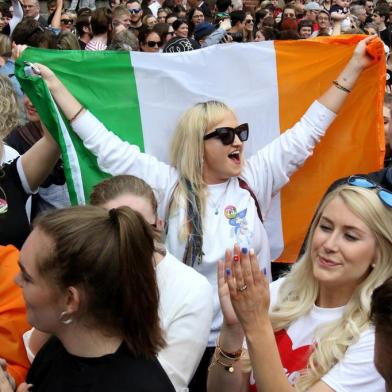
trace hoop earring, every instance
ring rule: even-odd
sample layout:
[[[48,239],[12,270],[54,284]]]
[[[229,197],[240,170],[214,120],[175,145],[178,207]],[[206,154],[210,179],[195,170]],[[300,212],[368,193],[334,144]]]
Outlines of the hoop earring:
[[[376,267],[376,263],[372,263],[371,266],[373,269]]]
[[[59,321],[65,325],[69,325],[70,324],[74,321],[73,320],[70,314],[69,314],[65,311],[64,311],[60,314],[59,319]]]

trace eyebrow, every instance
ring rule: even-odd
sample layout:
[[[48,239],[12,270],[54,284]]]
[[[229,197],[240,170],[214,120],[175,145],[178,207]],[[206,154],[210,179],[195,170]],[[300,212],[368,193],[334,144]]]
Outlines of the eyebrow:
[[[352,230],[356,230],[362,233],[366,234],[365,231],[360,228],[356,226],[345,225],[343,226],[345,229]],[[332,220],[325,216],[321,216],[320,221],[324,220],[331,224],[335,224],[334,223]]]
[[[28,275],[28,273],[23,265],[19,259],[18,264],[18,265],[22,273],[28,277],[28,279],[33,280],[33,279],[29,273]]]

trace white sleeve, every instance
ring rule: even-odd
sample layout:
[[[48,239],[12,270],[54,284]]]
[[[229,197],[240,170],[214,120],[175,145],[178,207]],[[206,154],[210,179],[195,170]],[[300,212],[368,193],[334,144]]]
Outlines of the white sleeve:
[[[377,371],[374,365],[373,357],[374,353],[374,345],[375,339],[374,328],[370,328],[362,333],[358,342],[350,346],[347,350],[344,358],[335,365],[326,375],[322,377],[322,381],[336,392],[361,392],[365,391],[378,392],[385,392],[385,383],[381,376]]]
[[[167,344],[165,348],[158,353],[158,359],[174,386],[177,392],[184,392],[188,391],[188,386],[198,366],[207,345],[212,321],[213,309],[212,288],[208,281],[205,279],[203,284],[186,298],[181,298],[181,306],[176,315],[166,329],[165,339]]]
[[[112,175],[128,174],[136,176],[145,180],[152,188],[166,193],[170,192],[178,181],[177,171],[169,165],[159,161],[155,157],[141,152],[138,146],[132,145],[127,142],[121,140],[118,136],[107,130],[105,126],[88,111],[72,123],[73,129],[83,141],[85,147],[95,155],[100,169]]]
[[[13,16],[11,20],[9,21],[10,31],[10,36],[12,35],[13,31],[18,23],[23,19],[23,10],[21,4],[18,0],[12,0],[13,12]]]
[[[272,198],[289,180],[290,175],[294,173],[305,161],[312,153],[312,151],[336,116],[336,114],[331,111],[317,101],[315,101],[300,120],[293,127],[282,134],[247,160],[246,165],[241,175],[253,191],[254,191],[262,209],[263,217],[267,213]]]

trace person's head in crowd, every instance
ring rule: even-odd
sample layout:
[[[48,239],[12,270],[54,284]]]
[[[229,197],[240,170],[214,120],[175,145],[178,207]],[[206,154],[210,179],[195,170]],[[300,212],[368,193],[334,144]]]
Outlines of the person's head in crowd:
[[[373,14],[374,8],[374,1],[372,0],[364,0],[364,4],[363,4],[365,8],[367,15],[370,16]]]
[[[19,44],[42,48],[52,49],[56,49],[56,39],[54,35],[48,30],[40,26],[39,22],[32,17],[25,17],[21,22],[17,24],[12,34],[12,40],[15,44]]]
[[[389,6],[386,7],[382,5],[377,5],[372,15],[372,22],[378,26],[380,27],[384,27],[389,18]]]
[[[109,50],[128,51],[139,51],[139,42],[138,38],[132,31],[128,30],[124,30],[114,34],[114,35],[110,44],[108,47]]]
[[[168,10],[164,8],[159,8],[157,12],[157,22],[160,23],[164,23],[166,22],[166,18],[169,13],[170,10]]]
[[[392,101],[392,95],[387,93],[384,96],[383,112],[384,132],[385,139],[386,153],[386,157],[390,157],[391,155],[392,139],[392,121],[391,117]]]
[[[287,19],[296,19],[296,12],[294,7],[290,5],[288,5],[283,9],[282,14],[282,20]]]
[[[76,35],[69,31],[62,31],[57,37],[57,48],[63,50],[81,50],[80,45],[76,36]]]
[[[189,37],[188,36],[188,26],[187,22],[183,19],[176,19],[172,24],[173,29],[176,37],[183,38]]]
[[[89,42],[92,37],[91,20],[91,16],[87,15],[79,15],[76,20],[75,26],[78,37],[79,35],[79,40],[86,44]]]
[[[374,362],[376,368],[385,381],[385,388],[386,392],[392,392],[392,347],[391,343],[392,337],[392,278],[389,278],[380,286],[374,290],[372,296],[370,317],[375,327],[375,341]]]
[[[246,42],[250,42],[253,41],[254,21],[254,19],[251,13],[247,11],[246,16],[244,22],[244,28],[245,38]]]
[[[118,344],[125,343],[129,351],[136,357],[153,359],[165,343],[159,323],[158,311],[159,297],[153,261],[155,234],[150,224],[146,222],[140,214],[127,207],[122,207],[108,211],[101,207],[85,206],[52,211],[42,215],[35,221],[34,228],[24,244],[20,254],[21,273],[14,279],[22,289],[27,305],[27,317],[30,324],[41,331],[57,336],[63,343],[69,339],[69,329],[73,336],[88,334],[94,334],[99,344],[106,339],[118,339]]]
[[[40,10],[39,1],[37,0],[24,0],[22,8],[23,8],[24,16],[26,17],[30,17],[35,18],[39,16]]]
[[[0,97],[1,101],[0,110],[0,162],[3,155],[3,141],[6,136],[18,125],[19,121],[19,112],[17,100],[13,87],[7,75],[0,75]]]
[[[232,4],[231,0],[216,0],[216,4],[215,4],[217,12],[220,13],[230,13],[232,10]]]
[[[243,0],[232,0],[232,11],[236,11],[243,10]]]
[[[113,208],[118,208],[122,206],[127,206],[140,213],[146,221],[146,222],[161,232],[163,228],[163,221],[158,218],[158,205],[156,197],[152,189],[143,179],[130,175],[118,175],[105,180],[94,186],[93,190],[90,197],[90,203],[95,206],[99,206],[109,210]]]
[[[0,7],[0,32],[2,31],[6,31],[6,29],[9,24],[9,22],[12,18],[12,14],[10,11],[10,6],[7,4],[1,4]]]
[[[29,97],[25,94],[23,96],[23,104],[26,115],[26,117],[29,122],[33,122],[36,123],[40,122],[40,118],[37,111],[36,110]]]
[[[117,28],[118,26],[122,26],[126,29],[130,28],[131,22],[131,17],[127,7],[123,5],[120,5],[112,10],[112,23],[114,28]]]
[[[208,22],[202,22],[196,26],[194,32],[194,36],[195,40],[201,44],[202,44],[209,35],[216,30],[215,26],[212,24]]]
[[[93,36],[97,36],[107,34],[109,39],[112,26],[112,12],[109,8],[105,7],[98,7],[93,13],[91,17],[91,27]]]
[[[11,40],[10,39],[7,35],[3,34],[0,33],[0,68],[4,65],[9,58],[11,58],[12,52]]]
[[[263,29],[260,29],[256,31],[255,36],[255,42],[261,42],[266,40]]]
[[[358,19],[362,26],[366,21],[367,15],[367,14],[364,6],[359,4],[355,4],[350,7],[350,13],[358,18]]]
[[[66,11],[61,14],[60,25],[61,30],[64,31],[72,31],[74,28],[75,16],[72,12]]]
[[[205,21],[205,17],[203,12],[201,8],[191,8],[193,9],[189,10],[188,17],[188,24],[193,26],[194,27],[201,23],[202,23]]]
[[[93,12],[90,8],[84,7],[85,8],[80,8],[77,12],[77,17],[84,16],[89,16],[91,17]]]
[[[313,23],[316,22],[316,21],[318,14],[322,8],[321,7],[318,3],[314,1],[310,1],[309,3],[305,4],[304,11],[305,9],[305,16],[304,18],[313,22]],[[340,0],[336,0],[334,1],[338,1]]]
[[[126,6],[127,0],[109,0],[109,7],[113,10],[117,7],[122,5],[125,6]]]
[[[180,4],[178,4],[173,7],[173,12],[177,17],[177,18],[181,19],[185,19],[187,15],[186,9]]]
[[[370,35],[379,35],[379,30],[377,25],[373,23],[366,23],[363,29],[365,33],[365,34]]]
[[[140,49],[141,51],[151,53],[158,53],[163,44],[163,42],[160,37],[158,33],[153,30],[151,30],[147,28],[142,28],[144,29],[141,29],[138,36]]]
[[[320,32],[327,33],[324,35],[329,35],[329,31],[331,27],[331,22],[329,12],[323,9],[323,10],[320,11],[317,17],[317,22],[319,26],[319,34]]]
[[[262,23],[265,17],[270,16],[272,16],[268,10],[264,9],[261,9],[255,12],[255,19],[254,23],[257,29],[259,29],[262,27]]]
[[[138,27],[142,25],[142,21],[143,11],[139,2],[135,0],[128,0],[127,4],[126,5],[130,14],[131,25],[134,26]]]
[[[55,0],[48,0],[47,3],[47,7],[48,15],[50,15],[54,13],[56,9],[57,5],[57,1]]]
[[[174,53],[185,52],[195,50],[200,48],[200,45],[194,40],[192,40],[188,38],[177,37],[175,36],[167,42],[163,48],[163,53]]]
[[[164,44],[170,40],[174,35],[174,30],[172,26],[166,23],[159,23],[154,26],[154,31],[159,35],[161,39]]]
[[[262,27],[260,31],[261,32],[263,36],[265,41],[276,40],[279,38],[279,31],[272,27],[266,26],[264,27]]]
[[[311,37],[313,32],[313,24],[311,20],[306,20],[304,19],[300,21],[298,25],[298,33],[301,39],[306,39]]]
[[[246,14],[245,12],[241,10],[236,10],[238,11],[232,11],[230,14],[230,18],[232,27],[232,31],[241,31],[244,29],[244,25]]]
[[[274,28],[275,26],[275,21],[273,17],[271,16],[269,16],[264,18],[261,24],[261,27],[269,27]]]
[[[178,19],[176,15],[173,13],[169,14],[166,18],[166,23],[171,25]]]
[[[301,38],[298,32],[294,30],[290,29],[286,30],[281,30],[278,35],[277,39],[280,40],[296,40],[301,39]]]
[[[151,29],[157,24],[157,19],[152,15],[145,15],[142,19],[142,24],[148,28]]]
[[[298,29],[298,24],[296,20],[294,19],[285,18],[280,24],[280,26],[279,30],[281,31],[290,30],[297,31]]]

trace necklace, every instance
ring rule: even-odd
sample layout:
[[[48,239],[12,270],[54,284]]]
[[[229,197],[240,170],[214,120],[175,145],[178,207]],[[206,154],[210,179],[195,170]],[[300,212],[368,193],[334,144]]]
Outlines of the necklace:
[[[228,181],[224,190],[215,203],[211,198],[211,202],[213,209],[214,207],[214,215],[218,215],[219,213],[219,209],[222,201],[227,191],[229,185],[231,181],[231,177]],[[210,197],[209,200],[210,202]]]

